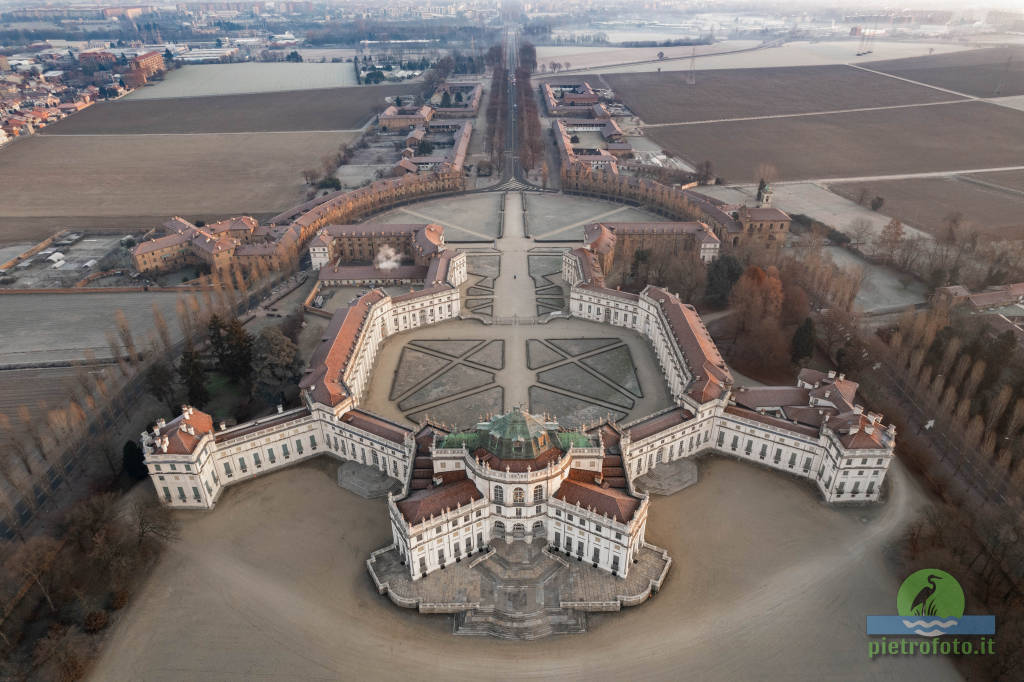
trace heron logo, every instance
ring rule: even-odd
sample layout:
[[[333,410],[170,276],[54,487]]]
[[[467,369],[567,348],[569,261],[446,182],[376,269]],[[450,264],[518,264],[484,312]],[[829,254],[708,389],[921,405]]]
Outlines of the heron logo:
[[[962,588],[953,576],[943,571],[935,569],[925,569],[914,572],[904,580],[897,594],[897,611],[899,615],[907,617],[920,616],[932,617],[938,619],[959,619],[964,615],[965,600]]]
[[[995,617],[990,615],[965,615],[965,595],[958,581],[947,572],[937,569],[922,569],[913,573],[904,580],[897,593],[896,605],[898,616],[867,616],[867,635],[914,635],[926,637],[936,637],[944,635],[991,635],[995,633]]]

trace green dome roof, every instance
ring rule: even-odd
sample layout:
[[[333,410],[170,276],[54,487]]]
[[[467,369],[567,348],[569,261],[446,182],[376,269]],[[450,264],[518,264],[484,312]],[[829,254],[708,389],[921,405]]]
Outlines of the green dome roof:
[[[552,448],[561,447],[558,435],[557,424],[543,420],[516,407],[511,412],[494,417],[488,421],[478,423],[471,434],[453,434],[446,439],[446,446],[451,439],[453,446],[456,440],[470,449],[482,448],[502,459],[533,459]]]

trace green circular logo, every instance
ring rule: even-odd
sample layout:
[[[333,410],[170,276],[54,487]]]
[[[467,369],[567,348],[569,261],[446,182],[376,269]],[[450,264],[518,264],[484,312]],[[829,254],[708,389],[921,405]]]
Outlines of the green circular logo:
[[[897,611],[900,616],[928,616],[940,618],[959,618],[963,616],[965,607],[964,593],[957,580],[948,573],[937,569],[923,569],[915,572],[905,579],[899,589],[897,596]]]

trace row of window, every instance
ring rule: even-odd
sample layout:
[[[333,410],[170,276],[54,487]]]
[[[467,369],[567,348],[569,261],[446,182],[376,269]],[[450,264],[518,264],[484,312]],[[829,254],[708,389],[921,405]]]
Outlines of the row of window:
[[[571,513],[566,513],[566,519],[568,523],[578,522],[578,525],[585,530],[587,527],[587,521],[582,517],[577,518]],[[597,523],[593,523],[593,533],[602,533],[602,526]],[[614,533],[615,540],[622,541],[622,535],[619,531]],[[560,518],[562,515],[562,511],[555,509],[555,516]]]
[[[512,492],[512,505],[521,505],[526,504],[526,493],[524,488],[520,487],[515,487]],[[494,488],[494,502],[497,504],[505,504],[505,498],[504,487],[497,484]],[[541,484],[533,487],[532,496],[533,503],[543,502],[544,498],[544,488]]]
[[[249,471],[245,455],[237,457],[239,473],[245,474]],[[259,449],[251,452],[253,463],[256,469],[262,468],[263,464]],[[276,464],[277,458],[273,447],[268,447],[266,452],[267,458],[270,464]],[[291,454],[288,443],[282,443],[280,447],[282,456],[286,460],[290,459]],[[233,474],[230,461],[224,459],[223,466],[225,475],[231,478]],[[296,453],[300,455],[304,454],[303,440],[297,439],[294,441]],[[315,435],[309,435],[309,442],[311,450],[315,452],[317,448],[316,438]]]

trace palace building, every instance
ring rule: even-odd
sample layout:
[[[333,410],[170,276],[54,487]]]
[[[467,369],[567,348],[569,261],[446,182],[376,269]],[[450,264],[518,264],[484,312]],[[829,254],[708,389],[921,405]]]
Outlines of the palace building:
[[[446,271],[420,291],[393,297],[376,288],[335,313],[300,382],[301,406],[230,427],[187,405],[173,421],[160,420],[140,438],[150,477],[161,502],[174,508],[212,509],[225,487],[321,454],[364,464],[398,480],[402,490],[387,501],[394,548],[415,581],[498,540],[539,540],[624,579],[635,554],[643,546],[649,500],[633,486],[637,478],[668,463],[706,453],[730,455],[808,480],[829,503],[877,501],[894,454],[895,428],[856,402],[857,384],[841,374],[803,369],[795,386],[739,387],[695,309],[664,289],[650,285],[638,294],[605,289],[598,240],[563,255],[562,277],[570,286],[569,311],[573,317],[635,331],[647,340],[661,368],[673,405],[622,425],[607,420],[574,430],[561,428],[555,419],[529,414],[519,407],[460,432],[426,421],[410,428],[361,408],[380,346],[393,335],[460,316],[459,278],[466,274],[451,269],[461,255],[444,249],[431,260]],[[355,239],[359,225],[334,232]],[[441,249],[440,238],[428,241]]]

